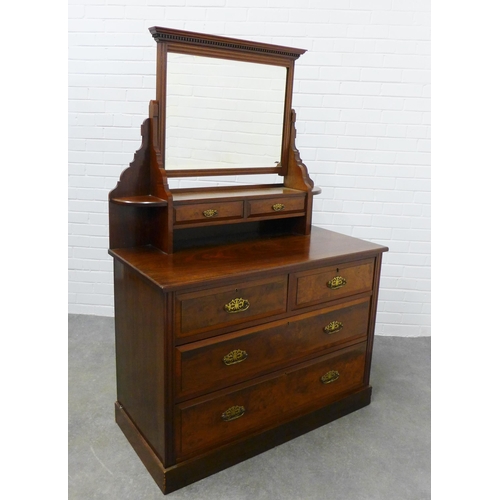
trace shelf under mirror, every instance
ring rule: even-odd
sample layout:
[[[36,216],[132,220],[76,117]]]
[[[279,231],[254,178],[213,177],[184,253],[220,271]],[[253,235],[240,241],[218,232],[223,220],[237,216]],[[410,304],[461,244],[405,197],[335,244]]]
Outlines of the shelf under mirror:
[[[122,205],[137,206],[150,206],[148,207],[156,206],[160,206],[164,207],[167,206],[167,201],[157,197],[150,195],[138,195],[134,196],[130,196],[116,197],[110,198],[111,202]]]

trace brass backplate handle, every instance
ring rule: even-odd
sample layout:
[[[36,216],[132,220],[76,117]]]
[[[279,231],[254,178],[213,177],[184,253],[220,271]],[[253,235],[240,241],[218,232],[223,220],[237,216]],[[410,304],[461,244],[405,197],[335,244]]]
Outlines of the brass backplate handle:
[[[238,349],[232,351],[223,357],[223,360],[224,364],[228,366],[243,362],[247,359],[248,355],[246,351]]]
[[[346,285],[348,281],[344,278],[340,276],[335,276],[335,277],[327,282],[326,286],[331,289],[338,289]]]
[[[223,421],[231,421],[239,418],[243,416],[245,412],[245,407],[236,405],[229,408],[223,413],[221,417]]]
[[[280,203],[276,203],[278,204],[273,204],[272,207],[273,211],[281,211],[285,209],[285,205]]]
[[[324,332],[328,334],[332,334],[337,332],[341,330],[343,327],[343,323],[339,321],[333,321],[324,327]]]
[[[224,305],[224,308],[226,312],[231,313],[236,313],[246,311],[250,306],[250,304],[248,300],[241,298],[236,298],[234,299],[233,299],[228,303]]]
[[[207,209],[209,210],[204,210],[203,213],[204,217],[211,218],[209,217],[214,217],[218,215],[218,211],[214,209]]]
[[[323,384],[329,384],[337,380],[340,376],[339,372],[334,370],[333,370],[324,374],[320,379]]]

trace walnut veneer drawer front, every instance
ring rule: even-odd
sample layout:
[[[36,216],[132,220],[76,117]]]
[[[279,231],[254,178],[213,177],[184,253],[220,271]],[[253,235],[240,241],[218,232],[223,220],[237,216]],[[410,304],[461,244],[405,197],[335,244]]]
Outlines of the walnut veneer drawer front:
[[[295,274],[296,284],[296,294],[295,307],[303,307],[333,300],[355,294],[370,291],[373,284],[374,260],[369,260],[355,263],[347,263]]]
[[[264,280],[252,281],[243,284],[210,289],[197,292],[176,294],[176,333],[178,337],[199,333],[222,327],[240,324],[249,321],[267,317],[286,312],[287,292],[288,277],[285,275]]]
[[[200,222],[235,219],[243,217],[243,201],[237,201],[233,202],[228,202],[200,203],[175,206],[175,222],[176,224]]]
[[[180,375],[176,391],[179,397],[226,387],[285,365],[298,362],[306,357],[355,339],[363,340],[367,335],[369,312],[369,298],[364,298],[350,303],[301,315],[289,320],[278,321],[262,327],[257,327],[181,346],[176,349],[176,370]]]
[[[179,431],[176,445],[177,459],[185,457],[212,447],[218,446],[254,431],[272,427],[300,413],[313,410],[336,399],[341,393],[361,387],[363,383],[366,343],[361,343],[311,361],[297,365],[252,385],[240,389],[211,399],[200,399],[177,405],[176,410],[176,420]]]
[[[248,217],[255,217],[265,215],[280,215],[292,212],[303,212],[305,208],[305,196],[299,197],[280,197],[269,199],[248,201]]]

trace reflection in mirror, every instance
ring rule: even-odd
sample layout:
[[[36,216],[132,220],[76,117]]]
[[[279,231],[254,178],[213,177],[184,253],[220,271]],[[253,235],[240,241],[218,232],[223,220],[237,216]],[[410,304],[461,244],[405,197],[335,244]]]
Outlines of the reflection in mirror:
[[[276,167],[281,161],[281,155],[286,76],[286,67],[173,53],[169,53],[167,64],[166,130],[165,165],[166,170],[183,170],[246,167]]]

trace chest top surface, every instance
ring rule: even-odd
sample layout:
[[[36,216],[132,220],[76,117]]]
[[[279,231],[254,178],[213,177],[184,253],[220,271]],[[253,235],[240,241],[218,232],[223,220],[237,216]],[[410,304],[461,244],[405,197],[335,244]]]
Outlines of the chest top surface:
[[[386,251],[386,247],[363,240],[313,226],[310,236],[288,235],[222,245],[188,249],[170,255],[150,246],[109,250],[110,254],[122,262],[131,267],[156,285],[167,290],[189,285],[194,285],[211,280],[224,280],[235,276],[257,277],[267,275],[271,272],[288,272],[330,263],[334,261],[338,262],[369,258]]]

